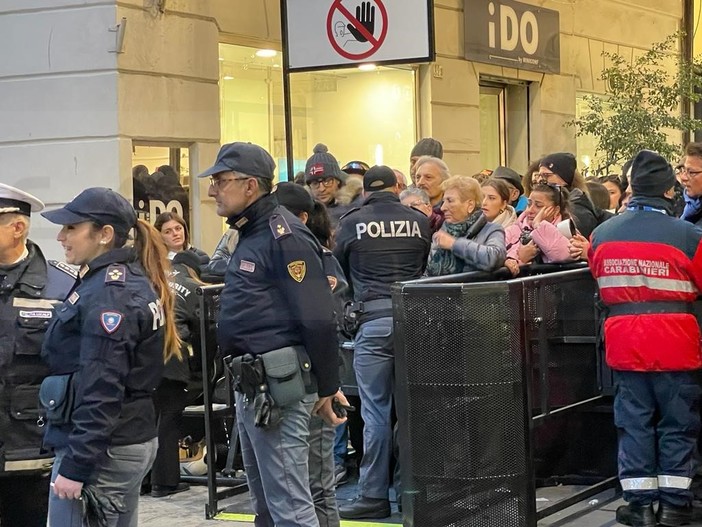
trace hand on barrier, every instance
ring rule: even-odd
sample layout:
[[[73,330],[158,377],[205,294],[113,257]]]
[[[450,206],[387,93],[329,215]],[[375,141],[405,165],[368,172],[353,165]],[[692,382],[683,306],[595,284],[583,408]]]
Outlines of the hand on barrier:
[[[336,397],[341,405],[350,406],[347,400],[341,391],[337,391],[337,393],[333,395],[325,397],[321,397],[314,405],[312,413],[314,415],[318,415],[327,422],[330,426],[337,426],[345,422],[348,418],[344,417],[338,417],[335,413],[333,407],[333,401]]]

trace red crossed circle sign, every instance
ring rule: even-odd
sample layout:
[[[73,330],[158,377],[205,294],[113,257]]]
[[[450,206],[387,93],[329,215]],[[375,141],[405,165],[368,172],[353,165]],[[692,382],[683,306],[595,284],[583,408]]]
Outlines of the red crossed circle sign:
[[[344,0],[334,0],[327,16],[327,33],[329,41],[338,54],[347,59],[354,60],[360,60],[370,57],[380,49],[387,35],[388,23],[387,11],[382,0],[361,1],[355,0],[346,0],[346,5],[342,4]],[[360,35],[366,40],[361,47],[368,48],[358,52],[347,51],[343,46],[347,43],[355,41],[360,42],[350,31],[346,32],[345,27],[351,26],[355,29],[355,33]],[[374,30],[372,34],[363,23],[346,7],[352,4],[357,4],[356,13],[363,12],[367,21],[372,10],[374,22]],[[380,17],[376,19],[375,14],[376,7]],[[378,25],[382,26],[378,32]]]

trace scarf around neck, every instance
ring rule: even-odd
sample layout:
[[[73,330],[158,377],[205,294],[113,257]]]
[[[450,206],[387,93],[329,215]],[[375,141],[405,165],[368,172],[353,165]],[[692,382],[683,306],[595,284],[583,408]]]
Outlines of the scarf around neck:
[[[454,274],[462,272],[466,262],[455,255],[452,250],[442,249],[433,243],[429,258],[426,271],[428,276],[442,276],[450,274]],[[463,222],[455,223],[450,223],[444,222],[440,230],[443,230],[455,238],[460,238],[465,237],[469,230],[480,218],[483,214],[481,209],[477,209],[466,218]]]

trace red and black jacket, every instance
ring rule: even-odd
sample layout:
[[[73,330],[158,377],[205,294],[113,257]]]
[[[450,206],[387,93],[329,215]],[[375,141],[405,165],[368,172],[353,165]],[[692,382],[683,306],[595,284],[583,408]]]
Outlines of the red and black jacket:
[[[626,213],[613,218],[599,226],[592,234],[589,261],[591,271],[598,283],[601,299],[607,307],[608,312],[604,327],[607,363],[612,369],[635,371],[677,371],[699,369],[702,365],[699,325],[691,307],[702,288],[702,231],[687,222],[671,217],[654,207],[639,204]]]

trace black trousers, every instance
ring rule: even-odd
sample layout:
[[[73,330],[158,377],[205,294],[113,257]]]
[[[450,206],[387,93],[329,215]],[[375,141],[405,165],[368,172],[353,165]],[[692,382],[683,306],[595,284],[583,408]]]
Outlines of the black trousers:
[[[150,485],[167,486],[176,486],[180,480],[179,447],[178,441],[182,436],[183,412],[187,400],[186,383],[167,379],[163,379],[154,394],[154,401],[158,422],[158,439],[159,443],[157,455],[151,470]]]
[[[0,477],[0,527],[46,527],[47,522],[50,475],[50,471],[44,474],[14,475],[6,474]]]

